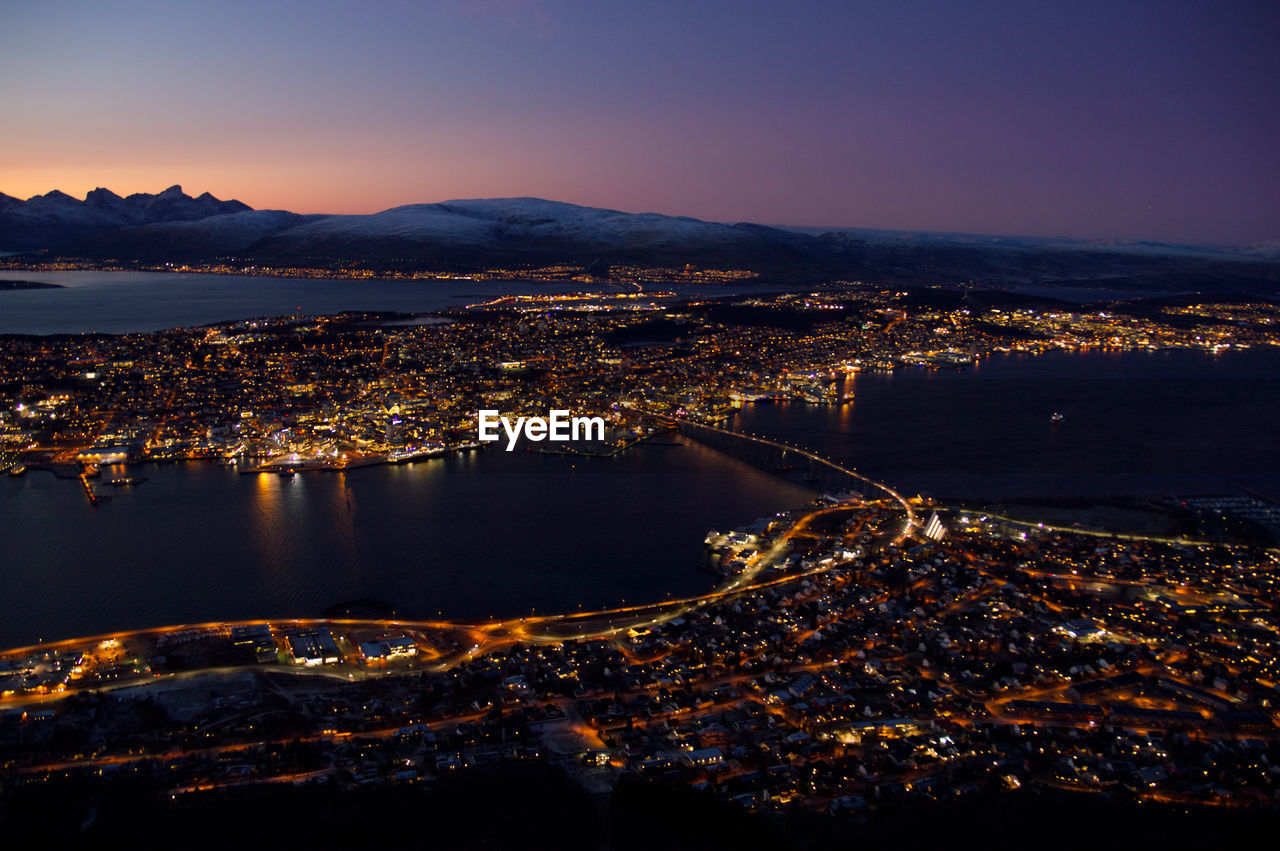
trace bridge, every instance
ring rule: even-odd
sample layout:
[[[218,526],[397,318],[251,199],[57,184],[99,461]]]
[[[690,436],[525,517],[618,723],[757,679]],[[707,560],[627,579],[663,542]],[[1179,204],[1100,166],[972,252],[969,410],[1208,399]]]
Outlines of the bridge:
[[[900,504],[908,519],[895,544],[899,542],[921,527],[921,523],[908,499],[887,484],[872,479],[845,465],[817,452],[765,436],[741,432],[676,416],[631,407],[634,412],[678,425],[681,433],[691,439],[776,475],[794,470],[804,474],[805,485],[813,489],[834,494],[844,492],[865,499],[891,499]]]

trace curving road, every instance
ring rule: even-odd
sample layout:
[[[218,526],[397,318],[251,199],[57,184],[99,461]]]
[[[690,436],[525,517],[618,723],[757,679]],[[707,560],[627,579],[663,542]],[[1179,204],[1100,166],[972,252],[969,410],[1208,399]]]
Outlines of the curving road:
[[[273,619],[269,624],[278,630],[335,626],[351,628],[399,629],[444,632],[466,637],[462,649],[431,663],[415,666],[417,670],[444,670],[516,642],[553,643],[591,638],[610,638],[631,629],[661,624],[697,608],[734,595],[802,579],[829,570],[829,565],[759,581],[758,576],[785,555],[794,536],[805,533],[814,519],[833,512],[847,510],[855,504],[854,499],[805,513],[765,551],[752,554],[744,570],[706,594],[595,611],[517,618],[488,622],[433,620]],[[876,488],[901,505],[907,521],[889,545],[898,546],[921,525],[909,501],[896,490],[811,451],[766,438],[647,411],[632,409],[642,414],[716,432],[797,454]],[[46,643],[0,651],[0,658],[18,658],[41,652],[91,647],[107,640],[152,640],[180,631],[227,631],[237,626],[269,623],[265,619],[161,627]],[[343,678],[372,676],[380,672],[343,665],[339,669],[311,670],[306,672]],[[112,688],[139,684],[139,679],[115,684],[98,684],[89,688]],[[65,693],[17,698],[23,702],[62,697]]]

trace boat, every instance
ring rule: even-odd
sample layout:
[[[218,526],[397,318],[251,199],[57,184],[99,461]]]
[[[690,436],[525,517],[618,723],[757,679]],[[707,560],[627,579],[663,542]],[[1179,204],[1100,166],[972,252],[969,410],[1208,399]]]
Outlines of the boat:
[[[282,477],[291,477],[295,475],[295,471],[292,469],[284,469],[277,471],[278,475]]]
[[[444,455],[449,450],[443,443],[429,443],[418,447],[408,447],[393,449],[388,455],[388,462],[395,464],[407,463],[417,460]]]
[[[1065,418],[1062,414],[1058,412],[1054,412],[1050,418],[1051,423],[1057,423],[1061,422]]]
[[[148,480],[147,477],[126,477],[124,478],[114,479],[104,483],[113,487],[121,487],[138,485]]]

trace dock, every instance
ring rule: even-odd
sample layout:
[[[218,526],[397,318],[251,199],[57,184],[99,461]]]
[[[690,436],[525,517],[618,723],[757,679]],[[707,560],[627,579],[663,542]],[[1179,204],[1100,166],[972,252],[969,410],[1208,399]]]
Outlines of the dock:
[[[84,492],[91,506],[96,506],[102,502],[110,501],[111,497],[109,496],[95,494],[90,478],[98,474],[96,470],[85,469],[80,472],[78,477],[82,486]]]

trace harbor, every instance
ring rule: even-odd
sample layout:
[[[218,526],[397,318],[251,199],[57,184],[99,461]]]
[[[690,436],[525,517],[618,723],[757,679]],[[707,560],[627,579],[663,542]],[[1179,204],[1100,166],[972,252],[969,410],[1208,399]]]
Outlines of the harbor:
[[[451,444],[431,444],[421,447],[412,447],[396,449],[386,453],[364,454],[345,452],[334,455],[305,455],[297,453],[274,457],[255,463],[249,463],[241,467],[238,459],[234,460],[241,474],[253,474],[272,473],[290,475],[300,472],[338,472],[387,464],[397,465],[443,457],[450,454],[468,452],[483,448],[477,440]]]

